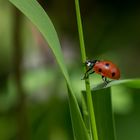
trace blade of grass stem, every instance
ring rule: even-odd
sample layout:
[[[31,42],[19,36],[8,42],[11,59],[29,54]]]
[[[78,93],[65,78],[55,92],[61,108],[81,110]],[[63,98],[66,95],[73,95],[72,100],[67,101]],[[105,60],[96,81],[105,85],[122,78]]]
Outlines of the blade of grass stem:
[[[89,133],[90,136],[91,134],[91,127],[90,123],[88,110],[87,105],[87,100],[85,99],[87,99],[86,95],[86,91],[82,91],[81,94],[82,97],[81,100],[82,113],[85,124],[87,129]]]
[[[92,99],[90,87],[89,79],[86,79],[85,82],[86,88],[87,98],[87,102],[89,114],[91,124],[92,132],[92,137],[95,139],[93,140],[98,140],[98,136],[97,131],[95,118],[94,109],[92,101]],[[76,0],[75,1],[76,14],[77,20],[78,29],[80,44],[82,59],[83,64],[86,60],[86,55],[85,48],[84,39],[82,25],[81,16],[80,11],[79,2],[80,1]],[[84,68],[84,72],[86,72],[86,68]]]

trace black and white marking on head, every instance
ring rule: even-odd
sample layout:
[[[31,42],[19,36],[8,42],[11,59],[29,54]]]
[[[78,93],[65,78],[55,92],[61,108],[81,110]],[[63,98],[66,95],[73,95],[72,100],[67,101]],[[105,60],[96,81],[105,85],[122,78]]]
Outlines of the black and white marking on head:
[[[91,61],[86,61],[86,64],[89,68],[92,64]]]
[[[86,67],[93,67],[97,61],[98,60],[88,60],[84,63],[88,66]]]

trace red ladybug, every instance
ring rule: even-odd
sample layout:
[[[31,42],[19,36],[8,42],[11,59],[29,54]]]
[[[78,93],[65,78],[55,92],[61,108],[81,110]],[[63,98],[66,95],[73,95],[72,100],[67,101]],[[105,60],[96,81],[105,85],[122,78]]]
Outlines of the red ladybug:
[[[117,66],[110,61],[106,61],[92,60],[87,60],[85,63],[87,67],[87,70],[85,74],[83,79],[87,79],[89,75],[95,72],[96,73],[101,75],[104,82],[106,83],[110,82],[107,80],[107,78],[114,79],[118,80],[120,77],[120,71]]]

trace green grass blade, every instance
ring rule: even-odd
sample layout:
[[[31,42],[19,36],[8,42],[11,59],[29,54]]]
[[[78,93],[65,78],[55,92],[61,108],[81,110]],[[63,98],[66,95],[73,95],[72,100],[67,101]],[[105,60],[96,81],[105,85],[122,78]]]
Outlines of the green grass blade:
[[[97,130],[99,134],[99,136],[98,134],[99,140],[116,140],[115,130],[114,123],[114,119],[112,111],[111,94],[110,88],[105,88],[107,89],[98,90],[94,91],[92,95],[93,99],[94,108],[95,112],[95,117],[97,121],[96,120],[97,124]]]
[[[99,140],[116,140],[115,131],[114,123],[114,119],[112,111],[111,96],[110,88],[105,88],[107,89],[102,89],[94,91],[94,93],[92,90],[92,96],[94,108],[95,113],[95,117],[96,121],[97,129],[99,135],[98,136]],[[86,95],[87,97],[86,91],[81,92],[83,93],[85,100],[86,104],[85,102],[84,106],[87,105],[86,98],[87,98]],[[89,127],[88,123],[88,121],[86,126]],[[85,118],[87,115],[86,113],[86,115]],[[84,108],[86,108],[85,106]]]
[[[71,94],[69,89],[68,87],[69,96],[70,94],[69,99],[70,97],[69,103],[70,105],[71,115],[73,123],[73,129],[75,133],[75,140],[90,140],[88,132],[86,128],[85,124],[84,124],[84,128],[83,129],[83,125],[84,121],[83,123],[83,119],[82,118],[82,123],[80,117],[79,118],[79,113],[76,109],[75,103],[73,102],[76,102],[72,99],[71,95],[73,94]],[[82,130],[85,129],[84,131]]]
[[[69,101],[73,127],[76,140],[89,140],[89,136],[86,128],[82,118],[78,104],[72,89],[71,84],[68,73],[66,67],[64,63],[63,55],[61,49],[60,43],[56,32],[54,27],[50,19],[43,9],[36,0],[8,0],[12,3],[29,18],[37,27],[47,41],[54,54],[62,72],[66,80],[68,86],[69,92]]]
[[[97,127],[98,135],[99,140],[116,140],[116,137],[114,123],[114,119],[112,111],[111,97],[111,93],[110,88],[113,86],[122,85],[134,88],[140,88],[140,79],[139,78],[135,79],[127,79],[112,81],[106,87],[104,83],[99,84],[93,87],[94,93],[92,90],[92,95],[94,108]],[[85,110],[87,103],[85,103],[86,101],[86,91],[83,91],[84,96],[84,110]],[[89,127],[87,122],[86,126]],[[87,114],[85,114],[85,117],[87,117]]]
[[[88,111],[87,98],[87,96],[86,91],[82,91],[81,94],[81,103],[82,113],[85,124],[90,136],[92,135],[91,128],[90,119],[89,115],[90,115]]]
[[[87,103],[89,115],[92,133],[91,134],[91,138],[92,136],[94,140],[98,140],[98,134],[97,132],[96,123],[94,111],[94,107],[92,101],[91,91],[89,79],[86,79],[85,82],[87,97],[86,95],[87,99]],[[80,44],[81,52],[82,60],[83,64],[86,60],[86,53],[85,49],[84,38],[82,26],[82,23],[80,11],[79,0],[75,0],[75,5],[76,13],[77,21],[78,29]],[[86,72],[86,67],[84,67],[84,71]]]
[[[97,131],[98,131],[100,135],[99,136],[99,140],[105,140],[103,139],[112,140],[116,140],[116,137],[114,129],[114,121],[112,113],[111,97],[110,88],[113,86],[122,85],[134,88],[140,88],[140,79],[136,78],[138,79],[127,79],[112,81],[106,87],[104,83],[99,84],[93,87],[94,93],[93,91],[92,98],[93,96],[93,101],[95,112],[95,117],[97,121]]]
[[[111,82],[106,85],[108,86],[105,86],[105,83],[102,83],[92,87],[93,90],[99,90],[104,88],[108,88],[108,87],[120,85],[125,84],[123,85],[129,86],[135,88],[140,88],[140,79],[138,78],[134,78],[136,79],[127,79],[119,80],[111,81]]]

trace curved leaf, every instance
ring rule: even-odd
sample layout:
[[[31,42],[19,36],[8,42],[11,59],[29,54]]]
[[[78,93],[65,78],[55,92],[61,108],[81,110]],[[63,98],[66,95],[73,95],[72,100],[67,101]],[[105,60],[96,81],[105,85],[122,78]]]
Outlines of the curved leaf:
[[[54,54],[62,72],[66,80],[68,86],[69,94],[69,101],[73,128],[76,140],[89,140],[89,138],[87,130],[83,121],[79,107],[72,88],[68,73],[64,62],[63,55],[61,49],[60,43],[56,32],[54,27],[50,19],[46,13],[36,0],[8,0],[12,3],[29,18],[37,27],[47,41]]]
[[[99,90],[104,88],[108,88],[109,87],[118,85],[123,84],[127,86],[129,86],[135,88],[140,88],[140,79],[136,78],[138,79],[130,79],[118,80],[112,81],[106,85],[105,83],[101,83],[97,85],[92,87],[94,91],[95,90]]]

